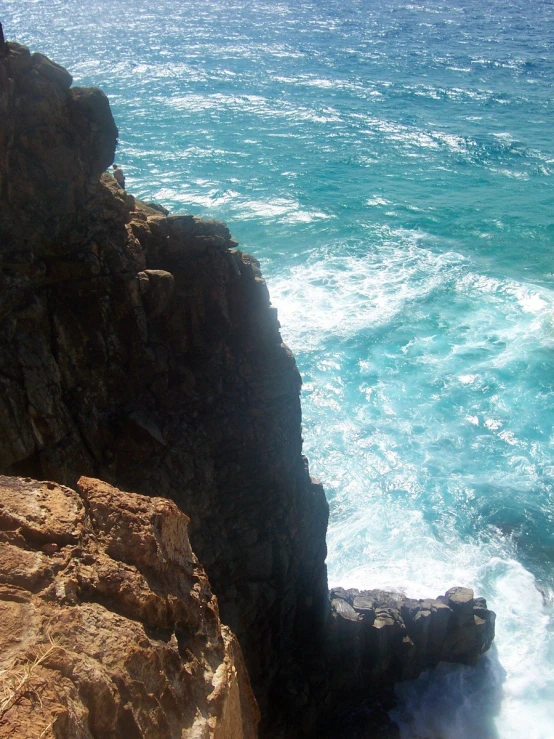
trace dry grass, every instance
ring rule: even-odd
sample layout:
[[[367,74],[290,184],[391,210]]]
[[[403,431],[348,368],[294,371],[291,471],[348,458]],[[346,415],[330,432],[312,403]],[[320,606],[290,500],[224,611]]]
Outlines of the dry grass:
[[[0,671],[0,723],[8,711],[25,698],[36,702],[42,707],[42,703],[39,690],[40,686],[36,679],[37,668],[47,660],[59,647],[51,642],[51,646],[33,659],[29,659],[23,662],[15,662],[7,668]],[[46,730],[52,727],[52,723]]]
[[[56,719],[55,719],[49,723],[41,732],[38,738],[39,739],[43,739],[51,728],[54,726]]]

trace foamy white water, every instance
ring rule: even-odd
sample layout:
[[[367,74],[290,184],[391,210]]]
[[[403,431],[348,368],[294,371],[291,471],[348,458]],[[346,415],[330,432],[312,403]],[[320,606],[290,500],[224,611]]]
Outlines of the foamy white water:
[[[455,584],[466,584],[485,597],[498,615],[496,648],[478,668],[443,667],[411,684],[399,687],[400,708],[392,714],[402,728],[402,738],[522,737],[530,725],[536,737],[552,737],[554,673],[552,666],[552,592],[516,559],[517,530],[527,515],[537,523],[549,513],[550,489],[535,501],[527,499],[530,485],[540,488],[543,475],[552,473],[552,437],[537,441],[535,424],[544,423],[544,400],[525,376],[533,354],[552,351],[554,294],[548,289],[475,273],[472,262],[452,253],[434,253],[420,246],[421,238],[407,239],[389,255],[386,245],[378,256],[347,257],[296,268],[271,286],[291,343],[309,367],[304,391],[308,452],[313,471],[327,483],[333,513],[328,538],[330,584],[336,586],[400,590],[410,597],[436,596]]]

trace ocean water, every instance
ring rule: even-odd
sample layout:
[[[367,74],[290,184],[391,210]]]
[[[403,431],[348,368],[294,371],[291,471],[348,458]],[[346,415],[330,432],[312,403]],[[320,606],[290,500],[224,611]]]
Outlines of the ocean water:
[[[393,715],[405,739],[552,739],[554,735],[554,364],[554,5],[552,0],[299,0],[159,1],[133,0],[0,0],[0,15],[7,37],[27,44],[70,68],[76,84],[101,86],[109,96],[120,131],[118,158],[132,193],[175,209],[225,220],[244,249],[259,257],[288,343],[294,351],[303,377],[304,440],[312,471],[325,485],[331,508],[328,566],[331,585],[396,588],[412,596],[438,595],[456,583],[471,586],[498,613],[496,645],[477,668],[443,667],[399,688],[399,705]]]

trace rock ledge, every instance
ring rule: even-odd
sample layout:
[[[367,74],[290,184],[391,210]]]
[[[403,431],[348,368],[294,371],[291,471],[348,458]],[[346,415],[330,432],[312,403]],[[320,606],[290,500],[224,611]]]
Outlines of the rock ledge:
[[[28,739],[40,737],[171,739],[178,737],[256,739],[259,716],[238,642],[230,630],[220,623],[217,603],[204,572],[192,552],[188,539],[188,519],[171,501],[122,492],[95,479],[81,478],[76,491],[55,483],[2,477],[0,481],[0,666],[4,691],[14,696],[0,714],[0,735]]]

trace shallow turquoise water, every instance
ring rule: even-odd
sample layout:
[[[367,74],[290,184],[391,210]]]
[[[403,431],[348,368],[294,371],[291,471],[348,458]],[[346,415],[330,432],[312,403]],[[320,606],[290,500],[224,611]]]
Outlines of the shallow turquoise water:
[[[553,504],[554,336],[554,99],[554,3],[543,0],[428,1],[370,0],[205,3],[129,0],[56,1],[0,0],[0,16],[7,34],[69,67],[77,84],[96,84],[108,93],[120,130],[119,158],[131,192],[177,209],[227,220],[235,237],[261,260],[287,341],[295,352],[303,377],[304,438],[312,472],[324,481],[331,506],[328,565],[331,584],[395,587],[415,596],[441,593],[453,584],[471,585],[499,613],[496,648],[477,670],[449,669],[403,688],[397,714],[405,738],[524,737],[550,739],[554,736],[554,508]]]

